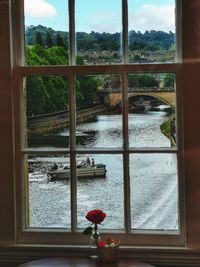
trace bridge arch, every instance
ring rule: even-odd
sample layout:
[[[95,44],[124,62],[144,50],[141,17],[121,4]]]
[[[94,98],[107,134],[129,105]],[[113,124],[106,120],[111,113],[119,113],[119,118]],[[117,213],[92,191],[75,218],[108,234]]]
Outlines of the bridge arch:
[[[135,97],[141,97],[145,96],[150,97],[154,99],[157,99],[167,105],[172,106],[172,103],[168,100],[170,99],[163,98],[161,95],[161,97],[157,95],[156,96],[152,94],[150,95],[145,93],[141,93],[133,94],[129,93],[131,94],[128,94],[128,99]]]
[[[173,106],[171,107],[175,106],[175,93],[173,92],[161,92],[157,91],[159,92],[132,92],[128,93],[128,99],[135,97],[138,98],[141,96],[142,98],[142,96],[146,98],[153,98],[166,104],[166,105]],[[109,96],[109,98],[110,106],[114,108],[115,107],[119,105],[122,101],[122,94],[117,92],[111,92]]]

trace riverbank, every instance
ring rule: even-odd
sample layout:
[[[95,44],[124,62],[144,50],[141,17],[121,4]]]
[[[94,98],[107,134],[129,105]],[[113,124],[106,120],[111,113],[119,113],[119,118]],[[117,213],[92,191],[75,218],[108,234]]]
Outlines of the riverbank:
[[[170,139],[171,143],[172,146],[176,146],[176,134],[175,119],[175,115],[173,114],[171,115],[170,115],[166,121],[161,124],[160,128],[162,133]]]

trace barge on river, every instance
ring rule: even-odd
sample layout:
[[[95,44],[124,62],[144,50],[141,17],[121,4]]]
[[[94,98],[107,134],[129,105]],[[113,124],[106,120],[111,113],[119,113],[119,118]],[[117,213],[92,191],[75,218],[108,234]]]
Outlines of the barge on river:
[[[146,112],[150,110],[151,110],[151,105],[150,101],[144,101],[141,97],[141,99],[138,100],[140,101],[136,101],[134,102],[132,108],[131,106],[129,110],[130,112],[131,113],[135,113]]]
[[[82,161],[77,165],[76,172],[78,178],[86,178],[105,177],[106,175],[107,170],[106,169],[106,165],[101,163],[99,164],[91,164],[85,161]],[[69,166],[65,166],[64,168],[53,169],[48,172],[47,175],[48,177],[51,181],[56,180],[62,180],[69,179],[70,175],[70,170]]]

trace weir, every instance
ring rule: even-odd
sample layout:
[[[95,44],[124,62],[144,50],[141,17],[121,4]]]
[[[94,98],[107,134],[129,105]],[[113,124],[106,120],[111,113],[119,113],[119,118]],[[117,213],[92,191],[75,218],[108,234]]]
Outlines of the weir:
[[[68,110],[65,110],[57,112],[27,117],[27,128],[29,133],[39,133],[46,132],[58,129],[69,125],[69,114]],[[88,119],[89,119],[98,114],[104,113],[107,109],[102,105],[98,105],[87,108],[81,109],[77,109],[76,114],[76,122],[83,122]]]

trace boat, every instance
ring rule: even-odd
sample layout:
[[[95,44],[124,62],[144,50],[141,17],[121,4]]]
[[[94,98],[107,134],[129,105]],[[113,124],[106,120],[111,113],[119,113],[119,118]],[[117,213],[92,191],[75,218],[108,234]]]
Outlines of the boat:
[[[97,164],[91,163],[93,164],[86,162],[88,161],[82,161],[77,165],[76,172],[78,178],[83,178],[83,177],[87,178],[92,177],[92,178],[99,177],[105,177],[107,171],[106,169],[106,165],[101,163]],[[70,177],[70,167],[68,166],[64,166],[66,167],[56,169],[55,166],[47,173],[48,178],[51,180],[62,180],[69,179]]]
[[[149,101],[144,101],[143,99],[139,99],[139,101],[136,101],[134,102],[132,107],[130,107],[130,112],[146,112],[150,110],[151,110],[151,102]]]

